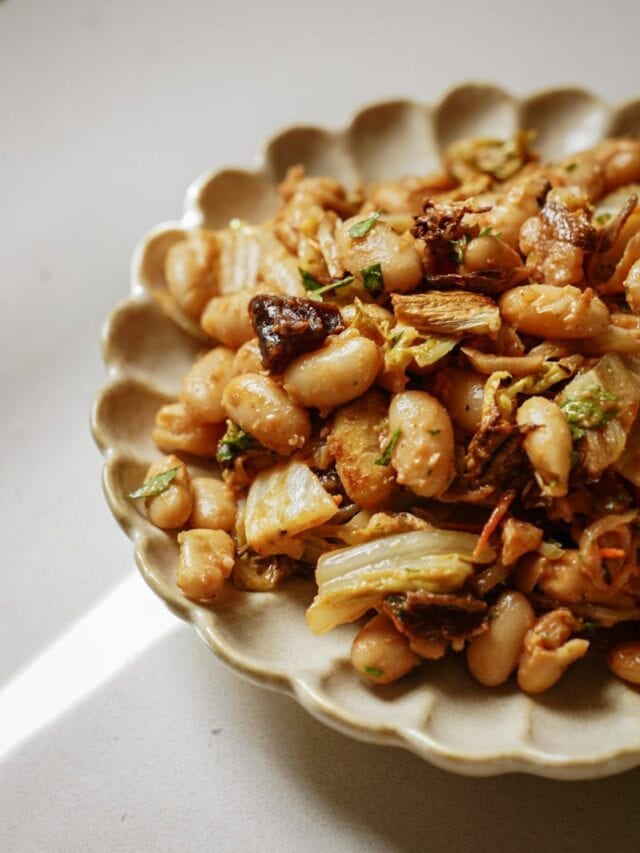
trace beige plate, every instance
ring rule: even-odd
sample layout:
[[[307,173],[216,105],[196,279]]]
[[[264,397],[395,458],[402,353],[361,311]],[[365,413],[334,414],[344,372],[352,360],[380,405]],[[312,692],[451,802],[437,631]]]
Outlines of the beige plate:
[[[576,663],[557,688],[538,700],[521,694],[512,684],[489,692],[473,681],[459,656],[426,665],[399,684],[371,689],[356,676],[348,664],[349,645],[356,628],[350,625],[318,640],[306,628],[303,611],[314,593],[308,581],[294,580],[276,594],[241,593],[230,589],[214,609],[187,602],[174,586],[175,538],[151,526],[125,494],[139,484],[150,461],[159,455],[148,437],[158,405],[176,397],[180,379],[203,344],[180,317],[182,328],[165,318],[156,305],[164,292],[163,261],[167,248],[193,226],[223,227],[232,216],[258,222],[275,209],[275,186],[290,165],[301,162],[310,174],[331,174],[349,183],[427,172],[438,165],[438,152],[453,139],[471,135],[509,136],[517,127],[537,129],[537,146],[545,155],[556,157],[583,148],[609,134],[640,133],[640,100],[612,109],[589,93],[574,89],[548,91],[520,101],[494,86],[474,85],[459,86],[433,107],[406,101],[380,103],[360,111],[346,131],[333,132],[315,127],[294,127],[278,135],[267,146],[262,167],[254,171],[227,169],[197,180],[187,191],[184,215],[179,222],[160,225],[143,238],[133,257],[131,295],[112,312],[104,331],[104,355],[110,375],[97,397],[93,418],[94,436],[105,454],[104,487],[112,511],[134,543],[136,560],[148,585],[180,616],[188,620],[222,660],[255,682],[289,692],[314,716],[350,735],[376,743],[402,746],[445,769],[476,776],[518,771],[566,779],[593,778],[622,771],[640,763],[640,693],[613,679],[600,659]]]

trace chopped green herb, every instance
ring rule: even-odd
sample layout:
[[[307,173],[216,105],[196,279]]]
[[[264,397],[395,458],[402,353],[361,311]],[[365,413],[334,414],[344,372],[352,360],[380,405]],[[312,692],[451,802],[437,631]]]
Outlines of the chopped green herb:
[[[549,538],[545,539],[545,544],[547,544],[557,548],[563,548],[562,544],[559,541],[549,537]]]
[[[567,421],[573,440],[584,438],[587,429],[596,430],[603,427],[619,413],[619,409],[616,405],[618,398],[607,391],[599,385],[593,385],[574,397],[570,397],[562,403],[560,407]]]
[[[237,454],[246,449],[252,444],[253,440],[251,436],[232,422],[228,422],[227,430],[219,442],[216,458],[219,463],[226,463],[232,461]]]
[[[463,237],[457,240],[450,240],[449,243],[451,247],[451,252],[449,256],[449,260],[457,264],[464,264],[464,253],[466,247],[472,238],[467,233]]]
[[[396,345],[400,340],[402,337],[404,333],[401,331],[392,336],[390,340],[390,347],[391,349],[396,346]]]
[[[363,672],[374,677],[379,678],[384,676],[384,670],[376,667],[368,666],[363,666]]]
[[[359,271],[363,280],[363,284],[369,295],[376,299],[384,290],[384,283],[380,263],[375,263]]]
[[[502,237],[502,232],[500,231],[493,233],[491,226],[488,226],[480,232],[478,236],[480,237],[493,236],[498,239]]]
[[[320,295],[328,291],[349,285],[354,282],[354,276],[351,275],[331,283],[324,285],[315,278],[312,274],[305,270],[299,268],[302,284],[306,291],[311,291],[316,295]]]
[[[376,459],[374,463],[375,465],[386,466],[390,465],[392,453],[401,434],[401,429],[397,428],[392,434],[382,455]]]
[[[576,162],[572,162],[565,166],[565,171],[569,172],[573,172],[577,167],[578,165]]]
[[[592,621],[583,621],[581,629],[582,632],[593,633],[600,627],[599,623]]]
[[[309,272],[301,268],[298,268],[299,273],[301,278],[302,285],[306,291],[312,291],[319,290],[323,285]]]
[[[605,212],[596,216],[596,222],[599,224],[604,224],[609,221],[612,217],[612,214],[609,212]]]
[[[376,211],[366,218],[357,222],[350,226],[349,233],[352,238],[360,238],[364,236],[368,233],[378,220],[380,216],[380,211]]]
[[[158,496],[167,490],[170,484],[177,475],[180,470],[179,465],[166,471],[158,474],[146,481],[137,489],[128,494],[129,499],[135,499]]]
[[[440,434],[441,430],[439,429],[428,429],[428,433],[433,436]]]

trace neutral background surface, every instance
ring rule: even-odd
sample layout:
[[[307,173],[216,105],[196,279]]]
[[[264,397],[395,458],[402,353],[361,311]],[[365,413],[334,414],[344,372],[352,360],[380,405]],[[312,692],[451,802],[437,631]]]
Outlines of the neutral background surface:
[[[10,851],[297,850],[639,850],[637,807],[640,771],[598,782],[565,784],[523,777],[469,780],[434,770],[407,753],[356,743],[319,725],[285,697],[247,685],[225,669],[187,627],[175,621],[136,576],[129,545],[108,512],[100,490],[100,460],[88,428],[91,400],[103,374],[99,349],[100,326],[110,307],[127,294],[129,256],[138,237],[153,223],[180,215],[184,188],[198,173],[225,165],[251,165],[264,139],[289,122],[342,125],[359,105],[395,95],[432,100],[456,82],[476,78],[498,82],[520,95],[548,85],[581,84],[616,102],[640,94],[636,70],[640,9],[638,2],[455,2],[213,2],[142,0],[0,0],[0,387],[2,574],[0,594],[0,849]]]

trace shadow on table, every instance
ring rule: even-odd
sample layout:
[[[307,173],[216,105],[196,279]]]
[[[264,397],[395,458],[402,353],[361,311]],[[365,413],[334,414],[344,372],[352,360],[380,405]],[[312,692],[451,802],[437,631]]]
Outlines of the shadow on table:
[[[254,715],[277,760],[300,778],[300,784],[308,787],[311,795],[324,800],[328,809],[338,818],[372,831],[391,849],[417,851],[442,849],[466,851],[525,850],[546,851],[637,851],[640,847],[640,823],[637,816],[640,769],[610,778],[586,782],[561,782],[517,774],[488,778],[468,778],[444,772],[397,748],[385,748],[355,741],[326,728],[311,718],[302,721],[300,709],[282,697],[267,697],[246,709],[248,716]],[[267,698],[271,708],[266,711]]]

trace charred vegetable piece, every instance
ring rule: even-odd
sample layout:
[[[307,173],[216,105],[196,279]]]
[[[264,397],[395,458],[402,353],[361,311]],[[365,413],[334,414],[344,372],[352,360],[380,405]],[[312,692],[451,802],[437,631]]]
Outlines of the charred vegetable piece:
[[[258,338],[263,365],[270,373],[282,373],[290,362],[302,354],[318,348],[329,334],[335,334],[345,330],[338,306],[320,303],[316,300],[294,297],[287,297],[262,294],[254,297],[249,304],[249,311],[253,327]]]
[[[383,603],[382,609],[392,620],[397,630],[409,638],[414,648],[419,652],[421,642],[425,641],[430,644],[445,644],[465,640],[483,633],[487,627],[487,604],[471,595],[435,594],[422,590],[388,596]]]
[[[497,305],[489,298],[481,294],[458,291],[447,292],[439,291],[431,291],[426,293],[406,295],[393,294],[392,299],[395,314],[398,321],[414,327],[418,332],[441,334],[496,334],[500,328],[501,323],[500,312]]]

